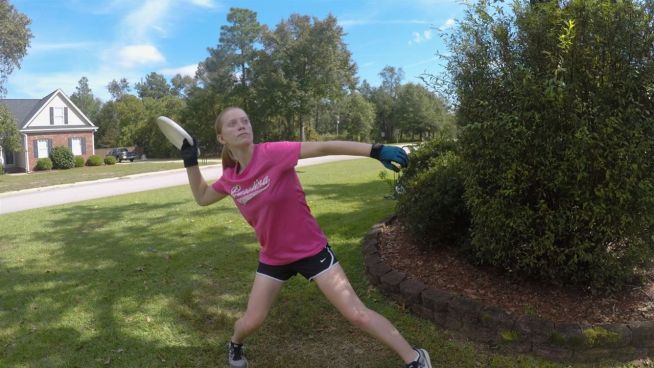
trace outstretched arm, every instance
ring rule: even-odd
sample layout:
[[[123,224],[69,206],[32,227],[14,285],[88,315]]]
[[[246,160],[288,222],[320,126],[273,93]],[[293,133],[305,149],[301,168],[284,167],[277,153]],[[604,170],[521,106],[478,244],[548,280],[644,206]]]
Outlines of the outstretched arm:
[[[196,202],[201,206],[205,206],[216,202],[226,197],[225,193],[219,193],[208,186],[200,171],[197,160],[198,158],[197,140],[193,138],[194,144],[191,146],[185,138],[181,149],[181,153],[189,180],[189,184]]]
[[[387,168],[395,171],[399,171],[401,167],[406,167],[408,164],[408,157],[406,153],[402,148],[393,146],[386,146],[379,144],[372,145],[364,143],[345,141],[329,141],[325,142],[301,142],[300,159],[330,155],[348,155],[370,157],[377,159]]]
[[[316,157],[330,155],[348,155],[369,157],[372,146],[371,144],[357,142],[343,141],[327,141],[323,142],[302,142],[301,146],[300,157],[301,159],[306,158]]]

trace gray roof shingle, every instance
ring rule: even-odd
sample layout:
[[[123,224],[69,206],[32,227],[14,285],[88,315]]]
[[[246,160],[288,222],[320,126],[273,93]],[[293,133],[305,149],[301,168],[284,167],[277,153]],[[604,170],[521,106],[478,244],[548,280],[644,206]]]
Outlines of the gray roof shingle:
[[[12,114],[16,121],[17,129],[23,129],[29,118],[41,108],[57,90],[53,91],[53,92],[41,99],[0,99],[0,103],[4,104]]]

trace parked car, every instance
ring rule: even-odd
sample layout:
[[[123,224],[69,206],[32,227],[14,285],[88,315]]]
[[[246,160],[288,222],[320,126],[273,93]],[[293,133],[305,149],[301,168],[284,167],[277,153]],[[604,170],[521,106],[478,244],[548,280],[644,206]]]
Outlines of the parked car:
[[[126,148],[114,148],[106,155],[109,156],[114,156],[118,162],[122,162],[124,160],[128,160],[132,163],[136,157],[137,159],[137,154],[133,152],[131,152]]]

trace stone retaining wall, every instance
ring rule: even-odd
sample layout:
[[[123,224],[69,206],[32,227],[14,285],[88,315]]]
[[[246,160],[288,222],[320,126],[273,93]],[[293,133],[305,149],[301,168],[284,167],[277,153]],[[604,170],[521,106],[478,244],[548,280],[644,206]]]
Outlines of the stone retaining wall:
[[[571,361],[588,362],[608,358],[625,361],[646,357],[650,353],[654,354],[654,321],[588,325],[581,323],[556,323],[535,316],[510,314],[499,308],[491,306],[486,306],[475,300],[450,292],[429,287],[420,281],[410,278],[404,273],[393,269],[383,262],[379,253],[379,240],[381,229],[394,218],[374,225],[364,238],[362,246],[365,262],[365,269],[370,282],[383,293],[421,317],[431,320],[441,327],[459,334],[474,341],[485,343],[518,353],[528,353],[557,361]]]

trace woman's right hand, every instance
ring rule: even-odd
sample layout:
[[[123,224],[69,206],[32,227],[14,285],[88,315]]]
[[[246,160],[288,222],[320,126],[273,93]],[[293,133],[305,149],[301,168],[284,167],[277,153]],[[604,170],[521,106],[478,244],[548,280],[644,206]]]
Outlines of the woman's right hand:
[[[186,168],[198,165],[198,158],[199,150],[197,146],[198,140],[192,136],[193,144],[192,146],[185,138],[183,142],[182,146],[180,150],[184,163],[184,167]]]
[[[203,177],[198,164],[198,157],[199,151],[197,147],[197,139],[193,138],[195,144],[191,145],[185,138],[181,148],[181,153],[187,173],[191,189],[195,200],[199,205],[204,206],[214,203],[226,197],[226,194],[217,192],[207,184]]]

